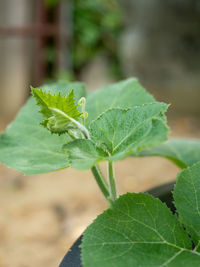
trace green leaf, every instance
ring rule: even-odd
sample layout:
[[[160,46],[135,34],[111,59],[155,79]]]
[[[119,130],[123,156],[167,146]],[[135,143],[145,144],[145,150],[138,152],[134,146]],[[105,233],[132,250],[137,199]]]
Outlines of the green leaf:
[[[79,120],[81,117],[82,113],[79,112],[77,103],[76,105],[75,103],[74,94],[73,90],[68,93],[67,96],[62,96],[60,92],[58,94],[54,95],[53,95],[49,92],[47,93],[41,89],[36,89],[32,88],[33,95],[36,100],[37,104],[41,109],[40,108],[40,113],[42,114],[45,119],[43,120],[41,124],[48,129],[53,133],[59,133],[57,134],[67,133],[69,129],[71,129],[73,126],[69,117],[74,119],[75,120]]]
[[[161,156],[167,158],[173,162],[178,166],[181,168],[185,168],[192,165],[200,160],[200,140],[190,139],[169,139],[166,143],[153,147],[147,150],[142,151],[139,155],[140,156]]]
[[[111,109],[104,113],[91,123],[90,130],[92,139],[99,147],[104,146],[105,150],[112,156],[112,160],[119,160],[127,156],[131,153],[136,153],[146,147],[163,141],[167,139],[168,130],[165,124],[166,119],[164,113],[167,109],[167,105],[163,103],[159,103],[157,102],[135,107],[131,109],[124,110],[120,109]]]
[[[174,195],[175,205],[179,215],[181,221],[184,225],[191,236],[193,241],[197,245],[200,241],[200,162],[182,171],[178,176],[176,186],[175,184]]]
[[[136,78],[129,78],[129,79],[107,86],[99,90],[93,92],[88,95],[87,100],[86,109],[88,113],[88,117],[86,123],[89,125],[91,121],[95,119],[102,113],[111,108],[129,108],[143,104],[148,103],[155,102],[155,100],[150,94],[146,92],[144,88],[141,86]]]
[[[40,125],[42,118],[41,114],[38,112],[38,108],[33,98],[31,98],[21,110],[14,121],[8,126],[7,130],[0,135],[0,161],[6,165],[25,174],[34,174],[45,173],[65,168],[69,166],[66,154],[62,149],[62,145],[72,140],[66,135],[59,136],[57,135],[53,135]],[[60,85],[60,91],[62,95],[65,95],[74,88],[75,95],[78,99],[82,96],[85,96],[85,90],[83,85],[78,83],[67,83],[61,82],[61,83],[45,86],[41,88],[56,94],[59,90],[58,88]]]
[[[91,141],[82,140],[81,142],[77,141],[66,145],[65,148],[68,152],[68,156],[72,167],[80,169],[86,169],[93,166],[96,163],[104,160],[117,161],[126,157],[133,153],[137,154],[141,150],[147,147],[166,140],[168,133],[168,129],[166,125],[166,120],[164,113],[167,108],[166,104],[156,102],[156,103],[147,104],[129,109],[125,110],[121,109],[112,109],[105,112],[90,124]],[[81,156],[81,163],[78,167],[75,160],[80,160]],[[101,153],[103,149],[105,153]]]
[[[192,246],[188,236],[178,221],[176,216],[172,214],[165,204],[158,200],[147,194],[133,194],[129,193],[116,200],[111,209],[107,210],[96,219],[87,229],[84,234],[82,246],[82,261],[84,267],[108,267],[113,266],[117,267],[132,266],[182,266],[198,266],[200,259],[200,253],[191,250]]]
[[[69,92],[73,90],[75,95],[75,97],[77,100],[78,101],[82,96],[86,97],[86,91],[85,86],[83,83],[79,82],[70,82],[62,81],[63,80],[53,83],[44,85],[40,87],[42,90],[48,93],[49,92],[52,94],[56,94],[60,93],[62,96],[66,96]]]
[[[102,149],[97,147],[91,140],[78,139],[68,143],[63,148],[66,152],[67,153],[70,166],[76,169],[81,170],[85,170],[89,169],[100,161],[104,160],[108,156],[107,155]]]

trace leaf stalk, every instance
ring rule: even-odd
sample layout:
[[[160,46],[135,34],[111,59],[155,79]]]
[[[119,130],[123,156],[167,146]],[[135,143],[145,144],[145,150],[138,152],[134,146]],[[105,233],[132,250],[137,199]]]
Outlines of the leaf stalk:
[[[105,179],[102,174],[98,166],[96,165],[92,167],[91,170],[96,181],[101,191],[110,204],[112,204],[111,202],[110,195],[107,183],[106,183]]]
[[[117,193],[116,184],[114,170],[113,166],[113,162],[111,161],[109,161],[108,164],[108,171],[109,187],[109,192],[110,198],[112,202],[112,203],[116,200],[118,196]]]
[[[88,131],[86,127],[82,124],[77,121],[71,117],[67,115],[67,114],[60,110],[56,108],[50,108],[52,111],[56,113],[61,115],[71,121],[84,135],[86,139],[90,139],[90,136]]]

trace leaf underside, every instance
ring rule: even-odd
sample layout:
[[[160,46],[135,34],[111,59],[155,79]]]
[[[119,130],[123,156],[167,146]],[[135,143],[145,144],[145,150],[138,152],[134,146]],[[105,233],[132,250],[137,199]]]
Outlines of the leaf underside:
[[[141,156],[161,156],[167,158],[181,168],[185,168],[189,166],[191,166],[196,163],[200,160],[200,140],[190,139],[182,139],[175,138],[177,139],[169,139],[166,143],[158,145],[158,146],[147,149],[149,150],[144,150],[138,155]]]

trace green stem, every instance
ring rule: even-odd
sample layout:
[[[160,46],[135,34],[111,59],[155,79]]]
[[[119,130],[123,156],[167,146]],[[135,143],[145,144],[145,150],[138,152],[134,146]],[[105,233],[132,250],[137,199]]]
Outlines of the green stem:
[[[82,124],[85,125],[85,119],[86,119],[88,114],[87,113],[85,110],[86,101],[85,97],[84,97],[80,98],[80,99],[78,103],[79,106],[82,106]]]
[[[105,185],[107,188],[108,190],[108,183],[101,170],[99,166],[100,165],[96,165],[97,168],[99,172],[101,177],[102,177],[102,181],[103,180]]]
[[[198,241],[198,243],[196,247],[195,246],[194,251],[198,251],[197,250],[200,246],[200,241]]]
[[[74,119],[72,118],[62,111],[56,108],[51,108],[49,109],[56,113],[63,116],[64,117],[71,121],[84,135],[86,139],[90,139],[90,136],[88,131],[86,127],[85,126]]]
[[[109,188],[110,198],[113,203],[117,198],[117,194],[116,185],[114,171],[113,166],[113,162],[110,162],[109,160],[108,165],[108,172],[109,184]]]
[[[105,197],[108,201],[110,204],[110,196],[109,192],[108,187],[104,178],[99,168],[97,167],[99,166],[93,166],[91,169],[91,170],[96,181],[100,189]]]

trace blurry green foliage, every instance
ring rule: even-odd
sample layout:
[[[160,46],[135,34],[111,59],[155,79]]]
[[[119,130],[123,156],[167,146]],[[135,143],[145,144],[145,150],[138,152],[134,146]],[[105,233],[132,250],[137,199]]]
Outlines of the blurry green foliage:
[[[123,27],[123,11],[119,0],[68,0],[69,8],[73,27],[68,29],[73,32],[71,34],[72,37],[70,49],[71,53],[72,69],[72,73],[76,76],[86,64],[99,54],[103,54],[108,59],[109,65],[109,70],[119,78],[121,77],[120,67],[117,50],[118,50],[118,39]],[[45,54],[49,66],[55,63],[55,48],[49,40],[49,46]],[[45,0],[45,2],[50,11],[52,11],[58,3],[66,0]]]
[[[117,50],[117,46],[118,38],[123,26],[123,15],[122,8],[119,0],[77,0],[73,0],[73,23],[74,27],[72,49],[72,58],[75,71],[79,70],[89,61],[99,53],[103,53],[109,58],[111,65],[115,67],[115,72],[118,72],[116,65],[118,65]]]
[[[45,0],[45,4],[50,7],[52,7],[60,1],[61,0]]]

